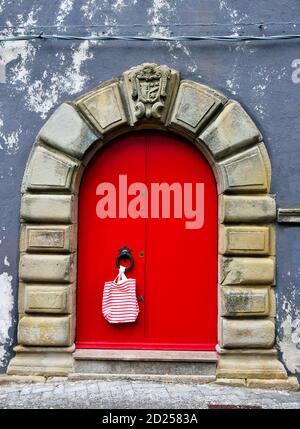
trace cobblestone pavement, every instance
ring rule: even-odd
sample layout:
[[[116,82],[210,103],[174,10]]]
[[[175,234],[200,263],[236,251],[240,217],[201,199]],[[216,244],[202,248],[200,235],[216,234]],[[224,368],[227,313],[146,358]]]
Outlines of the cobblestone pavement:
[[[197,385],[117,380],[111,381],[63,381],[59,380],[43,383],[4,385],[0,387],[0,408],[75,408],[112,409],[121,408],[132,409],[175,408],[179,409],[188,408],[196,408],[200,409],[211,408],[238,408],[242,407],[249,408],[275,408],[300,409],[300,392],[290,392],[232,387],[211,384]]]

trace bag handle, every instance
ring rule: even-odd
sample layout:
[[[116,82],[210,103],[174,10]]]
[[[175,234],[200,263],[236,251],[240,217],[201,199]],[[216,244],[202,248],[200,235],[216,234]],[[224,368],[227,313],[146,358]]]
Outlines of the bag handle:
[[[119,267],[119,272],[115,279],[113,280],[118,284],[119,284],[127,280],[127,278],[125,274],[126,267],[125,267],[121,265]]]

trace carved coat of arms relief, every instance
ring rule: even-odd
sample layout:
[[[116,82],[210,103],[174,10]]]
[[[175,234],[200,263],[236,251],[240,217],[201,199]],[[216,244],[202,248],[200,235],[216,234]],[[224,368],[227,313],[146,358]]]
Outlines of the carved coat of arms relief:
[[[171,70],[166,66],[157,66],[154,64],[144,64],[141,68],[133,70],[129,75],[129,81],[131,84],[131,95],[135,105],[135,115],[138,119],[145,117],[148,119],[152,117],[156,118],[160,118],[162,109],[164,108],[167,91],[168,79],[170,79]]]

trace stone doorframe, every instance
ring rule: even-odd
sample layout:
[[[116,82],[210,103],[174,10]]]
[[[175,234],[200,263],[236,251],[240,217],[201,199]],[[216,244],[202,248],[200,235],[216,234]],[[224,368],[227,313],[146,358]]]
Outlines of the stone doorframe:
[[[217,348],[220,357],[217,372],[218,379],[239,379],[252,385],[272,383],[275,379],[290,384],[286,371],[277,358],[275,343],[275,231],[276,205],[274,196],[270,195],[271,165],[261,134],[241,105],[207,86],[189,80],[180,80],[179,72],[164,65],[143,64],[124,72],[121,78],[107,81],[70,103],[64,103],[55,111],[41,130],[33,146],[26,168],[22,188],[19,279],[19,308],[18,345],[14,348],[16,355],[9,364],[7,374],[38,375],[66,375],[74,371],[73,356],[75,335],[76,313],[77,202],[81,176],[87,164],[99,148],[118,135],[134,130],[153,129],[171,131],[185,137],[205,155],[215,174],[219,197],[219,344]]]

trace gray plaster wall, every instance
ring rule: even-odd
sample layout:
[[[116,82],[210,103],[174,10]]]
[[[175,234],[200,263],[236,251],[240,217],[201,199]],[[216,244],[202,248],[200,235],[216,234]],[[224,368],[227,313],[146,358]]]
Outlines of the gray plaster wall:
[[[88,91],[102,81],[119,75],[131,66],[144,62],[166,64],[180,71],[184,78],[202,82],[239,101],[252,117],[263,134],[273,167],[272,193],[276,194],[278,207],[300,207],[299,187],[300,177],[300,120],[300,83],[294,83],[292,62],[300,57],[300,41],[254,42],[175,42],[139,42],[107,41],[103,42],[38,40],[0,43],[0,372],[4,372],[16,341],[17,315],[19,212],[21,181],[28,156],[36,134],[58,105]],[[246,22],[269,22],[300,21],[300,4],[298,0],[218,0],[29,0],[0,0],[0,22],[2,35],[13,32],[2,27],[15,26],[19,35],[26,31],[23,27],[59,25],[62,32],[87,34],[98,30],[87,26],[94,24],[107,24],[106,28],[98,29],[109,34],[173,35],[186,34],[255,34],[260,35],[294,33],[300,34],[300,25],[273,24],[263,28],[242,25]],[[277,311],[277,343],[282,360],[291,375],[300,370],[300,227],[278,226]],[[223,26],[191,27],[163,27],[158,24],[190,23],[217,22],[229,25]],[[43,32],[56,33],[57,29],[43,28]],[[128,24],[127,28],[113,27],[117,24]],[[137,28],[132,27],[132,23],[145,24]]]

